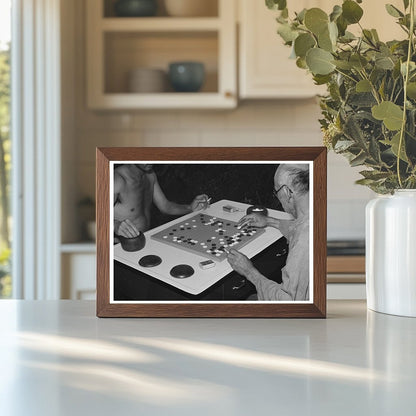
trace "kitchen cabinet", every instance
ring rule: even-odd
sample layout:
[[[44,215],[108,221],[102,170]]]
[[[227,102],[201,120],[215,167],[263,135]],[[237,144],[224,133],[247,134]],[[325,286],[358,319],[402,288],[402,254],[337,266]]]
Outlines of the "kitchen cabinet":
[[[61,298],[65,299],[80,300],[95,300],[96,296],[96,266],[95,243],[78,243],[76,244],[63,244],[61,247],[61,267],[62,271],[61,292]]]
[[[268,10],[263,1],[239,0],[239,94],[241,99],[284,99],[313,97],[322,92],[322,87],[318,87],[313,84],[312,77],[303,70],[297,67],[295,61],[289,58],[291,51],[283,42],[277,34],[276,11]],[[325,4],[329,0],[298,0],[296,4],[296,10],[313,7],[320,7],[326,9]]]
[[[173,17],[162,15],[151,17],[115,17],[108,2],[103,0],[88,0],[86,4],[87,56],[87,101],[89,109],[131,109],[190,108],[210,109],[233,108],[237,105],[236,30],[236,6],[234,1],[226,0],[208,0],[219,3],[217,16],[197,17]],[[127,79],[130,71],[142,68],[168,70],[169,63],[179,61],[198,61],[204,63],[206,74],[205,81],[201,91],[193,93],[179,93],[169,89],[156,93],[139,93],[129,92]]]
[[[297,67],[294,59],[290,59],[291,49],[283,44],[282,40],[277,33],[277,25],[275,18],[279,12],[268,10],[263,1],[243,0],[238,0],[239,14],[239,95],[241,99],[279,99],[306,98],[325,93],[325,87],[314,85],[311,75]],[[377,29],[381,40],[385,41],[394,38],[403,38],[403,33],[392,17],[388,15],[383,4],[376,0],[367,0],[360,5],[364,10],[364,15],[361,23],[364,27]],[[334,4],[342,4],[342,1],[326,0],[299,0],[289,4],[289,9],[292,13],[306,8],[319,7],[329,13],[332,9]],[[402,9],[402,0],[392,0],[391,3]],[[347,29],[356,33],[360,30],[357,24]]]

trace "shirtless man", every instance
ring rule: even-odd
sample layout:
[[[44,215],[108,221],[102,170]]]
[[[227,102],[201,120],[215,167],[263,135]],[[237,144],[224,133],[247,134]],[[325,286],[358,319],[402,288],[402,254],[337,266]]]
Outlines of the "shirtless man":
[[[124,164],[114,168],[114,234],[126,237],[135,237],[141,232],[147,231],[150,226],[150,219],[152,202],[153,202],[162,213],[173,215],[183,215],[195,211],[207,208],[210,204],[207,195],[199,195],[188,205],[178,204],[168,200],[162,190],[159,184],[152,165],[148,164]]]

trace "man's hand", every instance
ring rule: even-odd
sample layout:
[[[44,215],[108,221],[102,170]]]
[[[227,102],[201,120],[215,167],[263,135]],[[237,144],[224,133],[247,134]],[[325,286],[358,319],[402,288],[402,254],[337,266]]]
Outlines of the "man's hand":
[[[133,223],[128,218],[120,223],[119,227],[116,233],[117,235],[122,236],[128,238],[132,238],[137,237],[140,233],[140,232]]]
[[[264,215],[260,214],[253,214],[253,213],[245,216],[239,221],[238,226],[239,229],[242,228],[246,226],[254,226],[259,228],[263,228],[267,226],[268,224],[268,217]]]
[[[248,258],[248,257],[238,251],[231,249],[227,257],[227,259],[232,268],[238,273],[246,277],[248,276],[249,272],[255,269],[252,263]]]
[[[207,195],[204,194],[196,196],[192,203],[191,202],[190,207],[192,211],[196,211],[205,209],[209,207],[209,203],[211,199],[207,197]]]

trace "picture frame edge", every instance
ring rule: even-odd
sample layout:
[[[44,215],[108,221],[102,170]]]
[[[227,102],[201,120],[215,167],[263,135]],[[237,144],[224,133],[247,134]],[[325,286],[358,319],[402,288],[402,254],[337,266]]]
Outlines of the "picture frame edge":
[[[324,146],[298,147],[246,147],[96,147],[96,204],[97,236],[96,283],[97,287],[96,316],[100,318],[122,317],[141,318],[253,318],[326,318],[326,237],[327,217],[326,213],[327,199],[327,150]],[[181,303],[161,304],[118,304],[110,302],[109,225],[109,201],[110,161],[130,161],[150,158],[154,160],[177,160],[178,155],[185,152],[188,158],[180,159],[186,161],[213,160],[235,160],[260,161],[270,160],[270,150],[279,150],[286,154],[282,159],[311,161],[313,165],[313,173],[314,193],[313,197],[314,211],[314,232],[312,241],[314,246],[314,260],[313,303],[303,304],[229,304],[210,303],[209,307],[215,306],[220,313],[197,313],[204,310],[204,304],[185,304]],[[324,207],[324,215],[319,218],[315,210]],[[316,189],[319,189],[320,198],[316,198]],[[151,305],[155,313],[148,312]],[[263,158],[253,157],[254,152]],[[252,308],[250,313],[242,310]],[[270,312],[263,312],[265,306]],[[286,156],[296,154],[296,158]],[[234,155],[236,159],[230,159],[230,155]],[[285,307],[285,312],[278,312]],[[257,314],[251,313],[258,310]],[[274,311],[278,311],[277,316]]]

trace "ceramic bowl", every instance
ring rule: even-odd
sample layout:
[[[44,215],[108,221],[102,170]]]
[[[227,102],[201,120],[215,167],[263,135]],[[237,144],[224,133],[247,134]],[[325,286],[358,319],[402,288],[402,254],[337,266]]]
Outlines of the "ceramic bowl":
[[[118,235],[119,236],[117,236],[120,241],[123,250],[130,252],[133,252],[141,250],[145,245],[146,243],[146,239],[143,233],[141,233],[136,237],[129,238]]]
[[[165,71],[160,69],[144,68],[137,68],[130,71],[128,78],[128,91],[132,93],[161,93],[166,91],[168,85],[167,79],[167,75]]]
[[[204,82],[205,78],[205,68],[203,63],[197,62],[174,62],[169,65],[169,79],[173,89],[178,92],[196,92],[200,90]]]
[[[258,205],[254,205],[247,208],[246,212],[247,216],[249,214],[259,214],[267,216],[268,214],[268,209],[263,206]]]
[[[118,0],[114,5],[114,9],[116,16],[123,17],[147,17],[156,15],[157,11],[157,4],[156,0]]]

